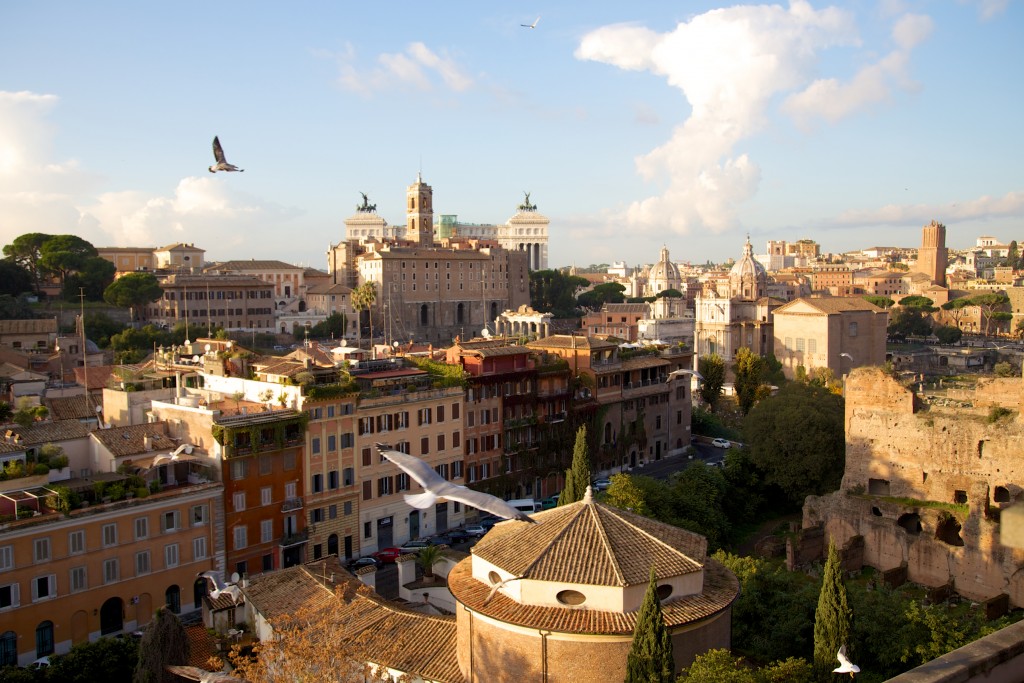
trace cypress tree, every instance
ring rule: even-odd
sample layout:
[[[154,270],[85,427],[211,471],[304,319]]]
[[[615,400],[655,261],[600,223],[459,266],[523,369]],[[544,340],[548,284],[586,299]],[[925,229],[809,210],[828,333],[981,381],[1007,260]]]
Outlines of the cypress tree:
[[[672,683],[674,679],[674,663],[671,640],[663,619],[660,601],[657,595],[656,575],[652,566],[647,592],[638,614],[631,648],[627,660],[625,683]]]
[[[827,560],[823,572],[823,581],[815,614],[814,633],[814,669],[820,680],[828,680],[831,671],[839,664],[836,655],[842,645],[846,645],[849,651],[851,646],[850,639],[852,631],[852,611],[849,606],[846,588],[843,582],[841,564],[838,551],[834,543],[830,541]]]
[[[189,644],[185,630],[177,616],[166,607],[162,607],[157,611],[154,621],[146,628],[139,645],[139,658],[134,674],[133,683],[172,683],[177,677],[164,669],[168,665],[188,665]]]
[[[582,424],[577,431],[571,468],[566,473],[566,484],[559,497],[558,505],[561,506],[582,500],[591,480],[591,469],[586,440],[586,426]]]

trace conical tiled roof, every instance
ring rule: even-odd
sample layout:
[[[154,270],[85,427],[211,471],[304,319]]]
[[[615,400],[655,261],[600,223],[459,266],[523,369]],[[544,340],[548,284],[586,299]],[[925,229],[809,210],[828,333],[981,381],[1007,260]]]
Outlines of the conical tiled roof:
[[[658,580],[701,571],[706,558],[706,540],[700,535],[613,507],[586,500],[534,514],[535,525],[514,520],[498,524],[472,550],[473,555],[522,578],[542,581],[624,587],[648,583],[652,566]]]

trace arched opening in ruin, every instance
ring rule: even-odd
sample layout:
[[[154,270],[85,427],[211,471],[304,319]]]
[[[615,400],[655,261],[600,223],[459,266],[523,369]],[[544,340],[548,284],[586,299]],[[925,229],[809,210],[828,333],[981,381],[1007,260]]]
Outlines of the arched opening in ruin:
[[[960,536],[961,524],[952,515],[945,515],[939,521],[936,531],[936,539],[952,546],[964,546],[964,541]]]
[[[877,495],[886,496],[890,495],[890,483],[888,480],[869,478],[868,487],[868,493],[872,495]]]
[[[968,501],[967,492],[963,490],[955,490],[954,495],[954,502],[957,504],[966,504]]]
[[[882,513],[878,507],[874,506],[873,505],[871,509],[872,515],[880,517],[882,516]]]
[[[999,503],[1005,503],[1010,502],[1010,495],[1009,491],[1006,487],[1002,486],[995,486],[993,494],[993,498],[994,502]]]
[[[901,527],[909,534],[917,535],[921,533],[922,527],[920,517],[917,513],[907,513],[899,516],[897,523]]]

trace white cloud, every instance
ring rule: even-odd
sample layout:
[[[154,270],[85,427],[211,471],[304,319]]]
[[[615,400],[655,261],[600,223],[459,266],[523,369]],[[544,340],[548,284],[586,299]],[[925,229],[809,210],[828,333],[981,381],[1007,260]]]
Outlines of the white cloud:
[[[987,21],[992,19],[1005,11],[1009,4],[1009,0],[959,0],[966,3],[976,5],[980,16],[982,20]]]
[[[246,236],[253,233],[270,234],[299,211],[279,207],[234,189],[230,180],[219,177],[185,177],[166,196],[129,189],[104,190],[101,176],[83,169],[81,161],[52,159],[53,131],[45,118],[60,100],[55,96],[0,91],[0,243],[7,244],[19,235],[30,232],[75,233],[97,246],[157,246],[177,241],[199,242],[214,255],[227,255],[233,248],[242,246],[251,251],[263,245],[244,244]]]
[[[809,80],[817,53],[831,46],[857,44],[859,39],[851,15],[835,7],[816,11],[806,2],[796,0],[787,8],[779,6],[738,6],[710,11],[679,24],[665,35],[632,25],[606,26],[584,36],[575,54],[580,59],[598,61],[631,70],[647,70],[660,75],[684,93],[692,108],[690,116],[674,129],[671,139],[636,160],[638,172],[648,181],[667,182],[662,194],[632,203],[619,218],[637,230],[663,230],[666,226],[681,234],[700,227],[720,232],[736,225],[735,207],[755,194],[762,173],[755,162],[735,148],[764,127],[771,102],[780,95],[803,87]]]
[[[1011,191],[1002,196],[996,197],[985,195],[974,199],[939,205],[928,204],[910,205],[888,205],[878,208],[863,210],[850,210],[843,213],[833,222],[837,225],[858,227],[878,225],[926,223],[933,219],[938,219],[948,224],[980,220],[987,220],[1008,217],[1018,217],[1024,213],[1024,191]]]
[[[429,90],[441,86],[457,92],[462,92],[472,87],[474,83],[454,58],[443,52],[435,52],[421,42],[415,42],[408,45],[403,52],[379,54],[376,59],[377,66],[366,68],[358,67],[356,52],[352,44],[347,44],[342,52],[329,55],[336,60],[339,69],[338,84],[345,89],[365,95],[393,88],[398,85],[410,85],[421,90]],[[329,54],[321,51],[321,55]]]

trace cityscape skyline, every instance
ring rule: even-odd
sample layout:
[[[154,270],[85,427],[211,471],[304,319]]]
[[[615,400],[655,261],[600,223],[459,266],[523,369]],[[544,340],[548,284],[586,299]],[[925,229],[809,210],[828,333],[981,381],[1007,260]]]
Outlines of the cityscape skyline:
[[[455,214],[466,223],[505,223],[527,193],[551,223],[549,261],[552,266],[654,262],[663,243],[678,262],[737,259],[747,234],[759,253],[767,240],[815,239],[827,251],[918,244],[921,227],[935,219],[947,225],[949,248],[964,249],[985,233],[1006,241],[1023,236],[1022,138],[1013,117],[1024,106],[1024,88],[1013,68],[1024,61],[1022,2],[986,0],[936,5],[888,0],[872,4],[791,2],[789,6],[700,2],[682,9],[646,1],[632,5],[547,3],[511,8],[482,8],[470,3],[389,9],[316,3],[289,14],[268,3],[149,7],[122,3],[0,6],[0,237],[5,245],[24,232],[76,233],[99,247],[196,243],[213,260],[268,257],[324,269],[324,251],[344,237],[344,225],[364,191],[391,225],[405,224],[404,190],[420,174],[435,190],[435,215]],[[214,135],[244,174],[208,174]]]

